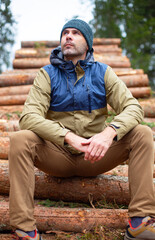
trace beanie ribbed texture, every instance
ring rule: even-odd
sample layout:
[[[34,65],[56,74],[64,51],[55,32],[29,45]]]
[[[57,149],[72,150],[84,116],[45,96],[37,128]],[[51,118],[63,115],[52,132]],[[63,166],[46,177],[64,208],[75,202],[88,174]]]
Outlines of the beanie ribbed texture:
[[[88,24],[84,21],[79,19],[73,19],[69,21],[63,26],[60,37],[60,43],[61,41],[63,31],[67,28],[75,28],[79,30],[83,35],[86,40],[86,41],[88,45],[89,51],[91,51],[93,43],[93,34],[92,30]]]

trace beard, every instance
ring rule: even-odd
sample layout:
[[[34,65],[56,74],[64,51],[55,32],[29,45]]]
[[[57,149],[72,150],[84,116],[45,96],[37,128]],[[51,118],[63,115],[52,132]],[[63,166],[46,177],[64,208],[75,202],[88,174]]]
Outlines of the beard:
[[[82,56],[86,51],[87,53],[87,45],[84,45],[84,44],[80,46],[81,45],[76,46],[75,44],[68,42],[66,42],[61,48],[63,54],[66,58],[73,57],[78,57]],[[68,45],[69,44],[71,45]]]

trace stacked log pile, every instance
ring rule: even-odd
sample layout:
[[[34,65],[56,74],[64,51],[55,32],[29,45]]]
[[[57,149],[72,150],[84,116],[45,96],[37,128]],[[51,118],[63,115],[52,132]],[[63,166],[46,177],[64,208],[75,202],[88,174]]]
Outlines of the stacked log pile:
[[[46,208],[38,205],[37,199],[46,199],[81,202],[89,202],[93,206],[93,202],[105,199],[108,201],[126,205],[129,203],[130,199],[128,184],[128,165],[123,165],[95,178],[70,178],[64,179],[51,177],[35,168],[36,189],[35,190],[35,216],[37,220],[38,229],[42,231],[55,230],[81,232],[92,229],[99,224],[117,228],[125,228],[127,221],[127,210],[113,209],[95,209],[91,208],[87,209],[81,208],[76,209],[58,208]],[[14,132],[19,130],[19,125],[18,121],[25,101],[28,93],[39,68],[49,63],[49,57],[52,49],[59,45],[59,41],[41,41],[37,42],[31,41],[21,43],[21,49],[17,50],[15,54],[15,58],[13,62],[13,70],[6,71],[0,75],[0,231],[10,230],[9,222],[8,207],[9,184],[8,169],[9,136]],[[94,54],[95,60],[106,63],[112,67],[118,76],[127,86],[132,93],[139,101],[144,111],[145,117],[145,121],[150,122],[155,122],[155,99],[151,97],[151,90],[148,77],[141,69],[132,69],[130,61],[127,57],[122,55],[122,49],[119,47],[120,43],[120,39],[94,39]]]

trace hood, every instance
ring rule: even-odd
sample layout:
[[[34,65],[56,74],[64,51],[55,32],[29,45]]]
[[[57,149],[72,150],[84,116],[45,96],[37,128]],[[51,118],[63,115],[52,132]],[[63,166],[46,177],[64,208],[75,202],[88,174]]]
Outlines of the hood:
[[[75,66],[72,61],[65,61],[63,57],[63,55],[61,51],[61,46],[58,47],[53,50],[52,50],[50,58],[50,61],[52,65],[56,65],[60,68],[67,69],[75,68]],[[81,60],[77,61],[79,62],[81,66],[83,66],[87,67],[87,66],[92,64],[94,62],[93,49],[91,51],[87,53],[85,60]]]

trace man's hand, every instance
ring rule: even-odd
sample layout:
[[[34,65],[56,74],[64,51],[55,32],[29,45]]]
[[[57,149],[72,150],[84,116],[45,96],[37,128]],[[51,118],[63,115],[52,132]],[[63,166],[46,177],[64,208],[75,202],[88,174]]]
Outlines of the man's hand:
[[[115,130],[111,127],[106,127],[104,131],[100,133],[95,135],[89,139],[82,142],[83,147],[84,146],[89,146],[86,148],[85,155],[85,160],[88,160],[92,162],[93,164],[95,161],[99,161],[102,157],[103,158],[105,154],[111,145],[113,141],[113,138],[117,135]]]
[[[113,138],[117,135],[115,130],[111,127],[107,127],[104,131],[100,133],[95,135],[89,139],[86,139],[75,134],[71,132],[68,132],[65,137],[65,142],[66,142],[73,147],[78,150],[85,153],[85,155],[84,159],[87,160],[91,161],[93,164],[95,161],[99,161],[105,154],[111,145],[113,141]]]
[[[79,151],[83,152],[87,152],[86,151],[88,147],[88,144],[85,143],[87,143],[87,139],[81,137],[71,132],[68,132],[65,136],[65,142],[67,143]],[[84,143],[86,144],[82,144],[82,142]]]

